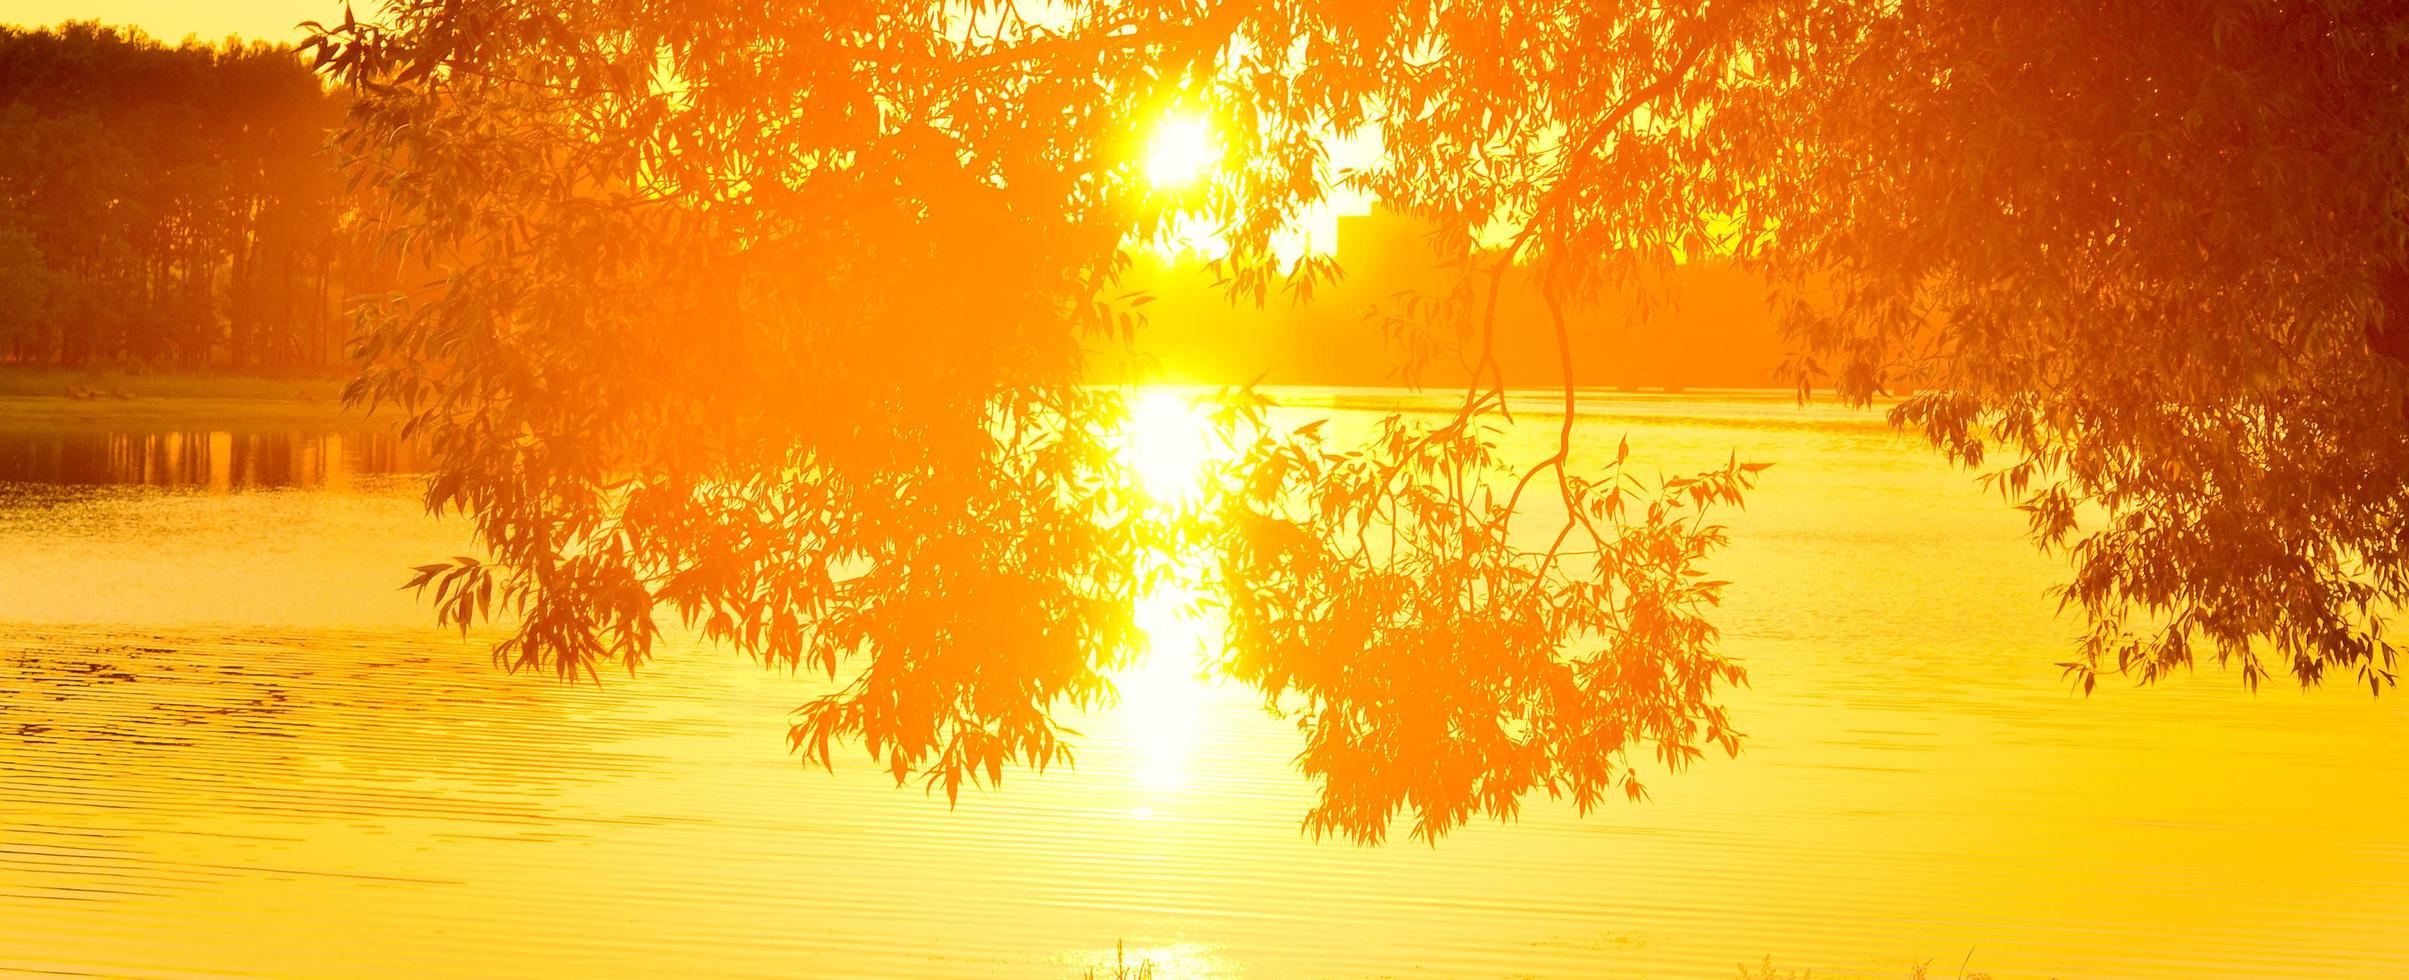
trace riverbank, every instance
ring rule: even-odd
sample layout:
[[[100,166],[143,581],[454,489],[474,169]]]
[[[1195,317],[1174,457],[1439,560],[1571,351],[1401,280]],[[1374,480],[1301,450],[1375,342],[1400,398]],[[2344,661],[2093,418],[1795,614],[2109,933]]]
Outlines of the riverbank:
[[[116,400],[158,398],[338,402],[347,373],[272,375],[238,375],[135,372],[113,369],[100,370],[38,367],[0,367],[0,397],[55,397],[64,400]]]
[[[40,368],[0,368],[0,426],[15,428],[74,428],[206,419],[218,424],[304,423],[342,427],[388,425],[392,420],[390,411],[372,417],[363,411],[343,409],[341,394],[345,379],[338,376],[255,376],[148,373]]]

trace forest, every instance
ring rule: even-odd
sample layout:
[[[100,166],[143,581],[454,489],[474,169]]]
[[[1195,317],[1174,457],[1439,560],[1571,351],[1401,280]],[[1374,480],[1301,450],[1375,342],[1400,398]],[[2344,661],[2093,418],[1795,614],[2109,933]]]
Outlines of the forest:
[[[342,233],[341,189],[327,134],[342,118],[344,100],[327,89],[289,46],[239,41],[166,45],[130,29],[75,22],[48,31],[0,27],[0,363],[162,370],[305,371],[341,363],[345,326],[339,313],[347,272],[356,272]]]

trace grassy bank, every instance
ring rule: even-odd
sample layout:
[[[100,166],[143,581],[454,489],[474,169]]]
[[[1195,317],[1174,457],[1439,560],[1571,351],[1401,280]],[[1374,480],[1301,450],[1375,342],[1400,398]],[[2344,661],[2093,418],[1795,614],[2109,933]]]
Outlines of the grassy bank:
[[[0,369],[0,426],[23,429],[183,422],[203,419],[215,424],[284,424],[362,426],[391,424],[395,414],[388,410],[371,419],[358,411],[345,412],[340,401],[345,378],[333,375],[259,376],[157,373],[9,367]]]
[[[0,397],[17,398],[55,397],[64,400],[204,399],[338,403],[345,376],[338,374],[271,376],[159,373],[48,368],[0,367]]]

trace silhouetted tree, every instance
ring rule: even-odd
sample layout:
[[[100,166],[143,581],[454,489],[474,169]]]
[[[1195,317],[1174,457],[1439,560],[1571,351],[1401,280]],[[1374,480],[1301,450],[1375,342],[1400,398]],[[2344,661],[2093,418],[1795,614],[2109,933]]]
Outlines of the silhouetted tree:
[[[2404,596],[2402,378],[2379,285],[2402,263],[2402,15],[2394,5],[1927,2],[1071,3],[1034,15],[1010,4],[872,3],[773,10],[740,1],[405,0],[387,25],[335,25],[310,46],[358,95],[347,137],[354,172],[405,258],[455,272],[367,309],[360,398],[402,402],[438,459],[428,503],[472,512],[494,560],[423,567],[448,621],[466,625],[499,602],[518,618],[502,660],[574,674],[647,655],[660,603],[752,653],[854,678],[795,724],[795,743],[825,761],[831,741],[860,736],[900,779],[921,771],[948,787],[1062,753],[1053,709],[1094,699],[1131,642],[1126,603],[1165,547],[1209,561],[1231,624],[1222,666],[1298,718],[1322,793],[1309,827],[1377,839],[1403,809],[1426,838],[1541,789],[1589,805],[1614,788],[1636,796],[1634,752],[1673,766],[1738,741],[1713,696],[1741,672],[1716,654],[1698,562],[1721,538],[1698,512],[1738,501],[1754,466],[1641,486],[1614,461],[1576,459],[1570,363],[1555,451],[1509,471],[1487,436],[1507,407],[1493,350],[1501,282],[1536,282],[1561,359],[1573,350],[1566,312],[1611,289],[1646,288],[1684,256],[1725,255],[1777,283],[1803,377],[1861,402],[1908,384],[1924,389],[1893,413],[1970,462],[2001,441],[2029,457],[2000,476],[2050,543],[2069,541],[2085,502],[2109,523],[2077,544],[2073,598],[2100,624],[2078,671],[2106,659],[2156,675],[2205,635],[2256,679],[2265,643],[2306,683],[2339,665],[2388,681],[2380,614]],[[1168,513],[1131,495],[1107,458],[1115,400],[1073,385],[1081,335],[1121,332],[1138,314],[1115,277],[1182,213],[1219,224],[1230,294],[1257,301],[1329,280],[1326,260],[1282,261],[1274,241],[1336,179],[1438,223],[1462,280],[1410,313],[1475,352],[1460,412],[1436,425],[1393,418],[1365,445],[1331,445],[1318,428],[1251,436],[1262,405],[1243,392],[1223,402],[1243,454],[1194,513]],[[1198,189],[1150,188],[1134,166],[1142,133],[1169,109],[1213,118],[1225,165]],[[1377,166],[1332,176],[1325,142],[1349,131],[1380,137]]]
[[[1727,99],[1727,119],[1699,144],[1750,175],[1731,197],[1757,230],[1746,250],[1786,291],[1781,310],[1801,345],[1801,384],[1825,380],[1849,400],[1913,392],[1889,414],[1971,467],[2005,461],[1985,477],[2029,515],[2035,540],[2070,556],[2075,573],[2062,594],[2092,625],[2070,670],[2088,691],[2103,668],[2154,680],[2208,652],[2254,686],[2272,671],[2312,685],[2338,671],[2377,691],[2392,685],[2396,652],[2383,627],[2409,596],[2409,380],[2401,356],[2409,321],[2409,8],[2390,3],[1924,3],[1884,16],[1786,15],[1779,45]]]

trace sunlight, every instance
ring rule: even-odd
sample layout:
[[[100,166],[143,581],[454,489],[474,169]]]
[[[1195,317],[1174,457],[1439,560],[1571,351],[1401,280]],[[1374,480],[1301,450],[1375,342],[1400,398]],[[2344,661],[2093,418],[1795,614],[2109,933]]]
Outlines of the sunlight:
[[[0,644],[0,975],[990,974],[1157,980],[1234,975],[1775,976],[2409,976],[2409,699],[2399,695],[2409,555],[2409,2],[2151,4],[1791,0],[1624,4],[1084,2],[787,5],[620,0],[0,0]]]
[[[1147,648],[1139,660],[1114,678],[1121,697],[1119,710],[1140,760],[1137,777],[1149,790],[1168,791],[1184,788],[1202,703],[1208,691],[1200,673],[1199,657],[1205,636],[1196,618],[1189,613],[1187,592],[1166,583],[1135,603],[1134,618],[1147,637]],[[1151,808],[1141,808],[1137,816],[1151,817]]]
[[[1132,616],[1147,638],[1142,657],[1114,677],[1121,699],[1118,713],[1138,759],[1138,781],[1153,791],[1175,791],[1185,786],[1187,765],[1208,687],[1201,675],[1200,657],[1212,631],[1192,611],[1194,592],[1174,576],[1133,601]],[[1180,389],[1146,388],[1131,392],[1119,449],[1121,460],[1146,496],[1159,504],[1176,507],[1194,503],[1202,492],[1206,470],[1218,454],[1208,414]],[[1152,816],[1152,807],[1140,807],[1134,814],[1142,820]],[[1169,554],[1151,560],[1170,561]]]
[[[1141,487],[1153,500],[1170,505],[1191,501],[1198,493],[1204,470],[1214,454],[1210,432],[1211,424],[1203,410],[1185,395],[1173,389],[1151,388],[1131,394],[1120,453]]]
[[[1191,115],[1172,115],[1159,122],[1152,133],[1144,160],[1144,169],[1147,179],[1160,189],[1179,189],[1193,184],[1216,166],[1220,152],[1211,124],[1202,117]]]

